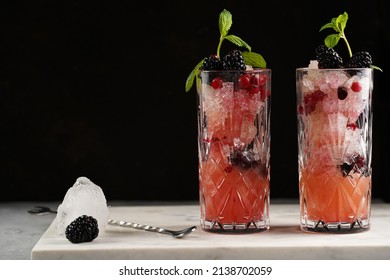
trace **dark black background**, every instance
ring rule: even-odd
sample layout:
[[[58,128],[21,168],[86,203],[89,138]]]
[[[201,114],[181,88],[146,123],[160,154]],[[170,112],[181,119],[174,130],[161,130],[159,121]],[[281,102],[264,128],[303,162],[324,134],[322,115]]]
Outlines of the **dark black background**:
[[[385,72],[375,71],[373,145],[373,197],[390,200],[389,184],[385,177],[389,169],[389,114],[390,106],[387,76],[389,44],[389,11],[386,0],[355,1],[221,1],[106,1],[64,1],[33,1],[2,5],[0,11],[0,200],[61,200],[69,187],[81,176],[86,176],[103,188],[108,200],[198,200],[196,96],[194,87],[188,94],[184,89],[186,78],[196,64],[204,57],[216,52],[219,37],[218,14],[225,8],[233,14],[233,25],[229,33],[239,36],[251,45],[252,50],[263,55],[272,71],[271,156],[271,198],[298,198],[296,117],[295,112],[295,68],[307,65],[314,56],[314,50],[330,32],[318,32],[321,26],[345,11],[350,15],[346,31],[353,51],[366,50],[372,54],[375,65],[380,66]],[[345,44],[341,41],[335,49],[343,56],[347,57]],[[223,53],[234,47],[226,41],[221,48]]]

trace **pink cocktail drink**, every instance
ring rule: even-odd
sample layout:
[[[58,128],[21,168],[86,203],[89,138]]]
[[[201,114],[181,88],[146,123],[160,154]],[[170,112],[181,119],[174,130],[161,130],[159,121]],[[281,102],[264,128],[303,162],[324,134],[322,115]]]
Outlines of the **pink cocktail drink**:
[[[299,155],[299,181],[301,216],[301,226],[304,230],[315,231],[324,231],[347,232],[369,229],[371,196],[371,158],[372,116],[371,103],[373,83],[373,70],[368,68],[354,69],[314,69],[302,68],[297,70],[297,100]]]
[[[348,14],[344,12],[323,25],[319,31],[332,29],[333,34],[327,35],[323,44],[317,46],[315,52],[315,60],[311,60],[308,68],[297,68],[296,75],[298,134],[299,190],[301,214],[301,229],[305,231],[344,233],[364,231],[370,229],[370,221],[372,174],[371,164],[372,142],[372,110],[373,70],[382,70],[373,64],[372,55],[366,51],[353,52],[345,33],[348,18]],[[343,41],[348,51],[349,57],[342,57],[334,48],[339,42]]]
[[[189,91],[196,79],[198,103],[198,145],[199,171],[200,217],[201,229],[209,231],[229,231],[234,232],[267,230],[269,226],[269,185],[270,177],[269,168],[270,146],[270,114],[271,70],[267,69],[265,60],[259,53],[253,52],[251,47],[237,35],[228,34],[232,24],[232,14],[225,9],[220,14],[218,24],[220,35],[216,53],[211,54],[203,58],[195,67],[186,80],[186,91]],[[223,41],[229,41],[237,46],[225,54],[220,51]]]
[[[233,71],[201,71],[201,82],[198,88],[199,113],[198,124],[200,200],[201,208],[201,225],[204,230],[218,231],[264,230],[269,228],[269,184],[270,128],[269,124],[270,113],[271,71],[267,69],[259,70]]]

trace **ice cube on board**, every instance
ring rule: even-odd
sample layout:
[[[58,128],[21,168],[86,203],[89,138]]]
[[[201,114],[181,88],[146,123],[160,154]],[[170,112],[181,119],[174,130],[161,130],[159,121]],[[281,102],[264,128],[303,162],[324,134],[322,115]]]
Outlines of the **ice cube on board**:
[[[76,181],[73,186],[68,189],[62,202],[57,209],[57,234],[61,235],[65,234],[66,227],[79,216],[84,215],[92,216],[98,221],[99,235],[104,233],[105,228],[108,222],[109,214],[109,210],[105,196],[101,187],[93,183],[92,181],[85,177],[79,177]]]

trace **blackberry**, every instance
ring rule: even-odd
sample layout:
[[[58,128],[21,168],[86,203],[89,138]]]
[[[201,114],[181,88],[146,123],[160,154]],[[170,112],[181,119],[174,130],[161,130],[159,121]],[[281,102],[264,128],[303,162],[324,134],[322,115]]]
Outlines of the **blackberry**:
[[[334,49],[326,47],[325,45],[319,45],[316,49],[315,51],[316,55],[316,59],[318,62],[318,66],[320,69],[329,68],[342,68],[343,64],[343,63],[342,59]]]
[[[345,162],[341,165],[339,166],[341,170],[343,176],[346,177],[353,171],[353,173],[359,173],[364,175],[365,176],[369,176],[369,171],[366,164],[364,157],[358,154],[354,154],[356,155],[353,155],[350,161],[352,162]]]
[[[347,98],[348,94],[347,90],[343,87],[339,87],[338,90],[338,98],[339,100],[343,100]]]
[[[256,169],[259,175],[265,178],[268,176],[268,170],[266,164],[264,163],[259,159],[257,159],[252,150],[246,150],[244,151],[236,150],[232,156],[231,159],[231,166],[226,167],[224,171],[228,173],[232,171],[233,166],[236,166],[244,170],[251,169]]]
[[[205,58],[203,63],[200,69],[203,70],[221,70],[222,68],[222,63],[218,56],[214,54]]]
[[[92,216],[82,215],[77,218],[67,226],[65,233],[66,237],[70,242],[75,243],[90,242],[96,238],[99,234],[98,223],[96,219]]]
[[[347,68],[370,68],[370,67],[372,63],[372,59],[371,55],[368,52],[362,51],[355,53],[350,59],[346,65]]]
[[[243,169],[247,169],[256,167],[261,165],[261,160],[256,158],[256,156],[253,151],[254,150],[248,149],[250,150],[235,150],[231,158],[231,163],[233,166],[237,166]]]
[[[244,59],[240,50],[234,49],[224,56],[222,60],[222,68],[225,70],[246,70],[246,67]]]
[[[350,172],[351,172],[354,167],[354,164],[345,163],[345,162],[340,166],[341,170],[341,171],[344,177],[348,176]]]
[[[200,70],[204,71],[215,70],[221,70],[222,68],[222,63],[218,56],[214,54],[212,54],[204,59],[202,66],[201,65]],[[218,77],[217,74],[219,73],[207,73],[209,74],[201,75],[199,76],[203,83],[210,85],[214,79]]]

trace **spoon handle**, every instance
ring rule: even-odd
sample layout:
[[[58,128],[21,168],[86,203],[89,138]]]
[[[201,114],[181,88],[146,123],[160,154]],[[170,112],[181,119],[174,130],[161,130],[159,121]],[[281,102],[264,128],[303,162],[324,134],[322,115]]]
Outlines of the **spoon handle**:
[[[129,228],[154,232],[167,234],[171,234],[170,232],[163,228],[159,227],[157,227],[135,223],[123,221],[119,221],[110,219],[108,222],[108,224],[112,225],[116,225]]]

